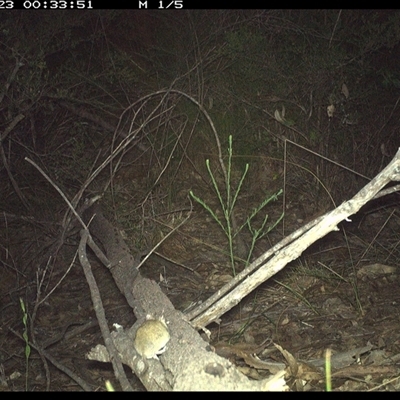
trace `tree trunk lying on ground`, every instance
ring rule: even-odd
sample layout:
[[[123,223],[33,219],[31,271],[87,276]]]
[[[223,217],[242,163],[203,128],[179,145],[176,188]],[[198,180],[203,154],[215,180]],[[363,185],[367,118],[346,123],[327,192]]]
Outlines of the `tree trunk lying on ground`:
[[[216,354],[209,345],[192,326],[183,313],[176,310],[168,298],[154,281],[142,277],[137,269],[138,262],[130,255],[119,233],[102,214],[99,205],[86,210],[87,220],[94,216],[90,224],[90,229],[104,247],[110,264],[110,270],[118,287],[125,296],[133,309],[138,320],[131,328],[124,329],[118,326],[111,334],[122,363],[128,365],[139,378],[148,390],[267,390],[272,388],[277,391],[284,385],[283,372],[269,380],[259,381],[252,381],[238,371],[232,363]],[[166,351],[156,359],[145,359],[138,354],[133,345],[136,331],[149,315],[154,319],[164,319],[170,334],[170,339],[166,347]],[[88,354],[88,358],[109,363],[110,359],[106,346],[99,345]]]

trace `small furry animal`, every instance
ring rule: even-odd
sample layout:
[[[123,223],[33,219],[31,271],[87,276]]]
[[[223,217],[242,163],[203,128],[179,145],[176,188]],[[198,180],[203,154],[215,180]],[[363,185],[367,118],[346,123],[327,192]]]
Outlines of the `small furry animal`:
[[[157,355],[162,354],[166,349],[166,345],[170,339],[170,335],[164,319],[153,319],[150,315],[147,320],[138,328],[134,341],[134,346],[137,352],[145,359],[152,359],[150,358],[158,359]]]

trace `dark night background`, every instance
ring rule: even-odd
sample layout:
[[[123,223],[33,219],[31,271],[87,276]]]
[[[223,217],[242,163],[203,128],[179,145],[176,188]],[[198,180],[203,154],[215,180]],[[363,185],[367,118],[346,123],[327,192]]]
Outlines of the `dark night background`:
[[[247,163],[250,168],[240,189],[237,213],[240,224],[260,202],[284,188],[286,233],[279,224],[252,249],[251,259],[311,218],[349,199],[390,162],[400,145],[400,12],[396,10],[140,10],[4,11],[0,14],[0,210],[2,214],[0,233],[0,361],[10,390],[45,390],[41,361],[32,350],[29,386],[22,377],[12,382],[10,375],[17,370],[25,374],[24,344],[7,329],[23,330],[19,298],[23,298],[31,312],[38,303],[38,282],[42,276],[41,299],[50,291],[70,264],[78,241],[76,230],[68,232],[61,246],[57,246],[67,205],[44,176],[25,157],[35,161],[71,201],[92,174],[131,131],[137,132],[134,140],[87,187],[82,198],[102,194],[103,208],[115,224],[123,230],[132,253],[156,244],[178,223],[190,206],[188,194],[191,189],[215,210],[219,205],[205,162],[207,158],[218,182],[222,182],[218,150],[226,159],[229,137],[233,137],[232,184],[237,187]],[[74,287],[80,295],[87,292],[79,266],[75,267],[53,295],[54,303],[39,306],[34,327],[38,339],[64,324],[52,315],[72,312],[76,304],[65,304]],[[185,239],[172,239],[160,248],[164,255],[186,265],[203,264],[198,273],[205,279],[214,273],[210,261],[219,265],[221,277],[233,274],[226,251],[205,257],[202,247]],[[222,249],[227,240],[200,205],[194,204],[198,220],[189,224],[191,237]],[[346,252],[323,261],[333,269],[353,259],[361,258],[380,226],[378,221],[367,228],[372,238],[365,237],[353,246],[347,242]],[[370,261],[393,264],[398,260],[397,231],[393,228],[368,257]],[[268,209],[271,224],[281,216],[282,198]],[[396,195],[373,205],[372,209],[399,204]],[[49,386],[54,390],[72,390],[60,377]],[[201,107],[209,114],[218,136],[220,148]],[[311,255],[324,250],[314,248],[308,255],[306,265],[317,262]],[[253,233],[243,230],[244,241],[250,244]],[[185,302],[200,294],[189,288]],[[156,267],[152,272],[156,280],[162,271]],[[179,298],[173,303],[182,309],[184,300]],[[286,348],[304,336],[286,342]],[[396,340],[389,351],[396,355]],[[391,217],[399,220],[397,207]],[[203,301],[211,293],[202,291]],[[347,272],[339,271],[348,280]]]

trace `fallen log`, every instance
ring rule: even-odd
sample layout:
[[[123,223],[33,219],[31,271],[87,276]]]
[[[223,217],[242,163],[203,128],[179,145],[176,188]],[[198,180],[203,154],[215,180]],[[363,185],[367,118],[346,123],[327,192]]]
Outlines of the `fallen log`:
[[[108,261],[108,266],[120,291],[124,294],[128,302],[133,309],[138,320],[132,327],[125,329],[119,326],[117,321],[113,321],[116,327],[111,336],[122,363],[128,365],[139,378],[148,390],[281,390],[286,387],[283,378],[284,370],[267,380],[259,381],[251,381],[244,375],[229,361],[217,355],[209,345],[192,326],[184,314],[177,310],[155,282],[141,276],[137,268],[138,262],[129,252],[119,232],[103,215],[99,206],[95,206],[85,212],[85,221],[91,221],[89,225],[91,231],[101,243],[104,248]],[[153,359],[145,359],[135,350],[134,341],[137,330],[149,317],[156,320],[163,319],[169,332],[170,339],[163,354]],[[106,362],[112,361],[106,346],[98,345],[87,354],[89,359]]]

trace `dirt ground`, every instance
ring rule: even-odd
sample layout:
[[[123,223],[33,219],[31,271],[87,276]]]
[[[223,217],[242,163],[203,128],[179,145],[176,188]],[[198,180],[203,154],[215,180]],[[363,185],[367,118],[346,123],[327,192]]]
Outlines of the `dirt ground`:
[[[332,391],[379,390],[393,391],[399,389],[398,366],[400,355],[399,307],[400,297],[398,290],[400,279],[397,268],[399,218],[395,197],[366,207],[349,222],[342,223],[338,232],[332,232],[309,248],[304,254],[271,279],[260,286],[223,317],[219,325],[213,323],[208,327],[212,333],[210,343],[218,354],[228,358],[252,379],[261,379],[272,374],[271,365],[282,362],[288,370],[287,381],[291,390],[317,391],[325,390],[326,380],[324,361],[329,348],[332,356]],[[118,388],[111,366],[86,360],[84,355],[102,339],[94,314],[87,284],[80,266],[74,258],[79,239],[77,232],[65,239],[64,245],[57,251],[57,264],[48,263],[35,273],[36,279],[27,280],[28,271],[16,272],[12,262],[16,249],[25,255],[26,265],[31,265],[27,256],[38,257],[48,249],[57,236],[57,224],[44,218],[40,221],[9,221],[9,254],[2,245],[3,274],[0,284],[1,312],[0,316],[1,390],[23,391],[56,390],[80,390],[79,386],[49,360],[32,348],[27,362],[25,342],[22,336],[24,330],[23,313],[19,299],[22,298],[28,314],[28,336],[58,363],[67,367],[81,377],[95,391],[105,391],[105,381],[109,380]],[[166,259],[150,258],[141,269],[142,274],[158,282],[178,310],[184,311],[205,300],[232,278],[232,271],[227,254],[227,241],[220,227],[199,204],[195,204],[188,220],[158,248],[157,252]],[[157,205],[158,217],[141,227],[148,245],[152,245],[187,216],[190,204],[187,196],[189,189],[201,194],[208,204],[217,206],[215,194],[199,180],[184,178],[174,181],[178,190],[170,201],[158,190],[146,204]],[[109,324],[133,325],[135,317],[106,269],[92,255],[91,262],[101,293]],[[121,204],[117,223],[133,253],[144,246],[130,217],[139,195],[136,182],[119,187],[115,200]],[[285,214],[284,234],[282,223],[256,244],[252,258],[260,255],[274,244],[312,218],[317,210],[304,207],[293,201]],[[253,190],[258,184],[251,181],[250,186],[244,188],[238,199],[237,216],[242,217],[258,204],[265,192]],[[263,211],[262,217],[267,213],[271,223],[282,214],[282,199],[269,204]],[[145,390],[137,378],[127,371],[129,379],[137,390]],[[70,266],[70,271],[58,286],[52,291]],[[248,232],[244,234],[245,242],[250,243],[251,237]],[[170,211],[161,213],[163,204]],[[41,304],[36,310],[37,298]]]

